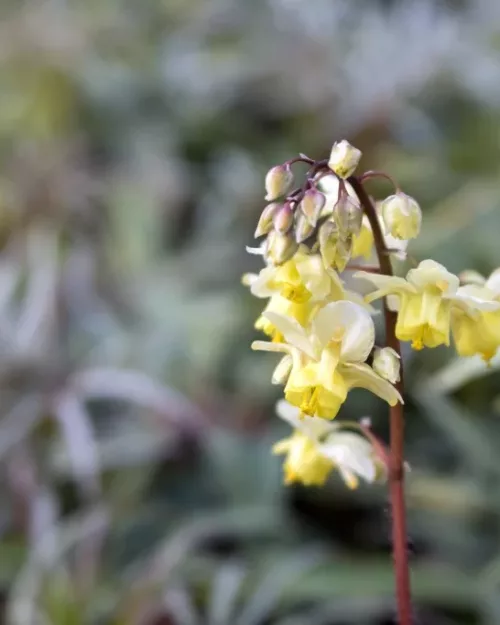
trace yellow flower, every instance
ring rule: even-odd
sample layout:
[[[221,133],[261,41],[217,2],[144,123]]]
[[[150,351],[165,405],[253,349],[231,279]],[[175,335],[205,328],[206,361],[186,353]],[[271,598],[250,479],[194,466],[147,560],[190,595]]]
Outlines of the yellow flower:
[[[299,482],[307,486],[324,484],[328,476],[334,467],[333,461],[321,454],[316,443],[299,431],[297,429],[291,436],[276,443],[273,447],[273,454],[288,454],[284,463],[285,484],[291,484],[295,482]]]
[[[335,271],[325,268],[319,255],[306,253],[300,249],[290,260],[278,267],[266,267],[258,274],[247,274],[243,277],[243,281],[255,296],[262,298],[271,297],[263,313],[257,320],[255,324],[256,329],[260,330],[277,342],[282,341],[282,335],[264,313],[271,312],[296,319],[301,326],[306,326],[321,303],[343,299],[346,295],[342,282]]]
[[[259,274],[250,281],[250,292],[257,297],[264,298],[278,294],[291,302],[298,303],[315,302],[343,298],[343,288],[342,283],[335,271],[324,268],[321,258],[318,254],[308,254],[304,248],[300,248],[291,259],[280,266],[268,266],[261,270]]]
[[[267,351],[283,352],[292,356],[292,367],[285,386],[285,398],[293,405],[297,406],[303,414],[331,419],[336,416],[350,389],[356,387],[366,388],[392,405],[402,400],[397,390],[387,381],[380,376],[365,362],[374,346],[374,325],[368,311],[359,305],[349,301],[339,301],[326,305],[315,314],[311,325],[310,332],[298,324],[295,319],[270,312],[263,313],[283,335],[285,343],[254,342],[251,348]]]
[[[341,424],[333,424],[317,417],[301,417],[298,409],[283,401],[279,401],[277,407],[278,416],[290,423],[294,429],[291,436],[276,443],[273,448],[273,454],[286,454],[284,465],[285,484],[298,482],[307,485],[323,485],[332,470],[337,469],[348,487],[355,488],[358,484],[358,477],[362,477],[368,482],[373,482],[380,472],[377,460],[371,444],[363,437],[355,433],[341,430]]]
[[[375,285],[378,289],[364,298],[369,302],[385,296],[396,296],[398,312],[396,328],[396,335],[399,340],[412,342],[413,349],[421,349],[425,346],[430,347],[435,347],[442,344],[449,345],[451,310],[459,284],[458,278],[449,272],[440,264],[431,260],[423,260],[418,267],[409,271],[405,279],[397,277],[375,274],[361,271],[356,273],[355,277],[363,278]]]
[[[452,332],[456,349],[458,354],[465,357],[479,354],[487,363],[494,356],[500,344],[500,273],[497,269],[486,281],[478,274],[466,275],[470,280],[470,284],[460,287],[457,291],[457,306],[454,307],[451,322]]]

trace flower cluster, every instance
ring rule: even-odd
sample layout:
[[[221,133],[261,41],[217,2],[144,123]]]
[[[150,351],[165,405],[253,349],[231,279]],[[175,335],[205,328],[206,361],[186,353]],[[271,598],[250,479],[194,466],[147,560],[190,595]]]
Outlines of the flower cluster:
[[[272,383],[283,385],[285,402],[279,402],[278,413],[294,427],[293,436],[275,445],[275,452],[285,454],[285,481],[321,485],[332,469],[337,468],[349,486],[356,486],[358,475],[369,481],[384,474],[381,449],[366,427],[352,431],[352,424],[332,423],[352,388],[365,388],[392,406],[403,402],[399,385],[400,355],[394,348],[376,346],[372,302],[384,297],[389,309],[396,313],[395,337],[400,341],[409,341],[414,349],[449,345],[451,335],[458,353],[463,356],[480,355],[489,362],[500,344],[500,269],[486,279],[471,270],[457,277],[434,260],[424,260],[404,277],[392,276],[391,258],[405,259],[408,241],[420,234],[421,210],[416,201],[395,187],[394,193],[380,202],[375,202],[364,192],[364,181],[375,176],[390,177],[374,171],[354,177],[362,153],[345,141],[334,144],[329,160],[315,161],[304,155],[272,168],[266,176],[266,199],[270,202],[263,210],[254,235],[263,239],[261,245],[247,251],[264,256],[265,266],[258,274],[245,274],[243,281],[254,296],[268,300],[255,326],[269,338],[253,342],[253,349],[279,353],[281,357],[273,374]],[[373,288],[365,297],[345,287],[343,273],[354,270],[352,277],[368,282]],[[294,190],[292,167],[297,162],[305,163],[310,167],[302,184]],[[363,266],[349,264],[356,257]]]

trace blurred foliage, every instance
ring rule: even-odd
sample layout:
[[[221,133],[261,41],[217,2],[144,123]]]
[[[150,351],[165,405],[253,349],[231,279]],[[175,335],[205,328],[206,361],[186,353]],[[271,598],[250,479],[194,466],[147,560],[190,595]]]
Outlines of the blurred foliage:
[[[472,266],[485,273],[500,265],[500,7],[495,0],[429,1],[377,0],[162,0],[146,2],[127,0],[5,0],[0,8],[0,406],[1,513],[0,564],[4,620],[10,624],[217,625],[387,624],[391,622],[393,589],[385,489],[346,493],[336,481],[323,490],[282,489],[279,462],[268,453],[280,430],[272,415],[275,396],[267,381],[274,363],[248,350],[258,309],[239,285],[240,274],[258,265],[244,253],[262,205],[262,179],[268,167],[300,151],[325,156],[333,140],[346,136],[365,152],[364,166],[388,170],[425,207],[425,232],[411,249],[416,259],[430,255],[456,271]],[[446,350],[406,355],[410,528],[417,623],[435,625],[454,623],[496,625],[500,622],[500,463],[497,451],[500,359],[489,370],[477,361],[456,362]],[[360,392],[346,405],[345,418],[371,414],[377,433],[387,436],[386,410]]]

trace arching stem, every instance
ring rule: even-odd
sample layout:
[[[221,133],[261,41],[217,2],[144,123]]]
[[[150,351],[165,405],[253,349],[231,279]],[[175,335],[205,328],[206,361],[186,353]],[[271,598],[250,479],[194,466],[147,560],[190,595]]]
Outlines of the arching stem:
[[[396,590],[398,621],[399,625],[412,625],[412,615],[407,543],[406,512],[404,494],[404,419],[402,403],[390,408],[390,461],[389,480],[392,520],[392,539],[396,584]],[[348,181],[356,193],[370,224],[373,234],[381,272],[386,275],[393,275],[391,262],[375,208],[364,188],[361,180],[356,177],[350,177]],[[394,349],[400,356],[400,344],[395,334],[396,320],[396,313],[390,311],[384,299],[384,310],[386,337],[386,345]],[[404,390],[402,367],[400,380],[396,385],[402,396]]]

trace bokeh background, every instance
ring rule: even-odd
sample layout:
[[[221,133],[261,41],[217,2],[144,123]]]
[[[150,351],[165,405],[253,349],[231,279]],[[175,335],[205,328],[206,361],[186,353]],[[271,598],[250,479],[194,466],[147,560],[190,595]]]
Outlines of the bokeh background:
[[[241,273],[259,268],[257,258],[245,255],[263,202],[263,178],[268,168],[301,151],[323,159],[335,139],[347,138],[364,151],[364,167],[388,170],[422,204],[426,225],[410,251],[417,260],[431,256],[456,271],[472,266],[486,274],[500,265],[500,4],[495,0],[141,0],[2,0],[0,14],[0,568],[2,622],[12,625],[387,625],[393,621],[389,520],[384,486],[348,492],[337,477],[322,489],[283,488],[280,459],[270,456],[270,444],[288,432],[272,413],[278,390],[268,383],[275,359],[249,350],[260,306],[239,283]],[[449,350],[405,354],[408,386],[407,417],[408,498],[416,624],[500,624],[500,360],[488,368],[474,360],[458,362]],[[370,415],[378,435],[387,437],[386,407],[361,391],[353,394],[342,413],[347,419]]]

